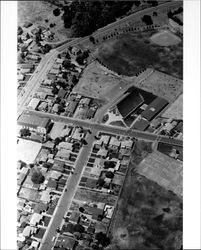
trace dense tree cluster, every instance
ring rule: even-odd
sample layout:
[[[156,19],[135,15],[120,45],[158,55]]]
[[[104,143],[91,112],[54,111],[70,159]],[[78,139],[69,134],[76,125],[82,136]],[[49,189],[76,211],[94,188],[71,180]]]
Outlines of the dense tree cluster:
[[[115,21],[119,17],[126,14],[130,10],[133,5],[133,1],[83,1],[75,0],[69,5],[64,6],[63,9],[64,13],[63,14],[64,28],[70,28],[71,26],[72,32],[72,36],[80,37],[88,35],[95,31],[95,30]]]
[[[31,177],[32,182],[35,184],[42,184],[44,182],[45,178],[40,171],[34,171]]]

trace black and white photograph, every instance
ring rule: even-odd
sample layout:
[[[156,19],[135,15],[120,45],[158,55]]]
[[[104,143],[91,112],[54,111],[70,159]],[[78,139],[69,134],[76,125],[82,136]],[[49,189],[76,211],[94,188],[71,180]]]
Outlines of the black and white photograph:
[[[194,127],[196,122],[199,130],[199,111],[200,95],[198,86],[198,106],[190,102],[197,97],[184,89],[187,84],[190,89],[200,80],[185,76],[185,69],[192,66],[191,59],[186,60],[184,44],[184,39],[193,38],[185,32],[184,14],[190,12],[185,3],[200,7],[198,0],[136,0],[132,1],[102,0],[64,0],[27,1],[15,1],[16,22],[14,28],[14,51],[16,58],[13,80],[9,82],[9,75],[13,74],[7,65],[7,89],[12,89],[16,98],[16,102],[6,93],[1,101],[7,105],[7,117],[12,107],[14,122],[11,136],[14,141],[14,148],[10,151],[8,144],[9,140],[3,131],[6,143],[1,145],[13,161],[10,165],[6,159],[7,177],[12,172],[14,182],[5,178],[7,189],[14,190],[14,219],[12,227],[16,233],[14,237],[15,249],[20,250],[169,250],[198,249],[194,239],[198,230],[191,227],[192,237],[184,233],[184,201],[190,204],[185,198],[185,192],[196,199],[200,195],[186,189],[197,182],[196,191],[200,191],[199,172],[199,163],[194,163],[194,155],[199,157],[199,147],[192,143],[200,138]],[[191,217],[201,204],[191,205],[187,218],[193,224],[196,218],[200,224],[200,216]],[[187,134],[192,138],[183,147],[183,140]],[[195,175],[185,174],[185,160],[188,169]],[[190,131],[184,132],[183,127],[190,122]],[[190,237],[191,243],[184,244],[184,236]],[[187,116],[184,115],[184,101],[188,107]],[[184,184],[183,176],[192,182]],[[12,250],[10,246],[8,248],[1,246],[3,250]],[[198,175],[194,170],[194,165],[198,167]],[[184,147],[187,144],[191,151]]]

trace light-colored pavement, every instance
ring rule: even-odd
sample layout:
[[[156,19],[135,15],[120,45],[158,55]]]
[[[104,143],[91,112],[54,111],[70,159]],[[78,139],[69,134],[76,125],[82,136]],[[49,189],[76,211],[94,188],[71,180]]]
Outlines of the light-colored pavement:
[[[67,183],[67,192],[64,191],[60,199],[52,219],[51,223],[46,232],[43,238],[42,244],[41,245],[40,250],[50,250],[54,243],[52,240],[56,233],[56,228],[61,226],[62,220],[64,216],[64,215],[69,208],[72,200],[76,191],[78,185],[88,156],[91,150],[93,144],[94,138],[97,132],[98,131],[94,129],[93,131],[86,139],[88,143],[87,145],[83,147],[77,160],[75,164],[75,169],[74,174],[72,174],[68,182]]]
[[[170,139],[169,137],[141,131],[136,130],[132,130],[125,128],[110,126],[102,124],[91,122],[87,120],[80,120],[73,118],[60,116],[53,114],[36,111],[26,111],[27,113],[32,114],[39,115],[37,116],[47,117],[53,120],[53,121],[57,121],[65,123],[70,123],[76,126],[82,126],[86,128],[93,129],[94,129],[108,133],[115,134],[119,134],[127,136],[129,136],[146,140],[154,141],[159,140],[157,141],[163,142],[174,145],[180,146],[184,145],[182,141],[177,139]]]

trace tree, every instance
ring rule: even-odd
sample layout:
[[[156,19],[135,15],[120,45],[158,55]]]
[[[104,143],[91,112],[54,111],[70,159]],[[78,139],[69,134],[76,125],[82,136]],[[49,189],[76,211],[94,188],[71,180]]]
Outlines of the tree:
[[[85,209],[83,207],[79,207],[79,211],[82,213],[84,213]]]
[[[78,232],[83,233],[85,232],[85,228],[81,225],[80,224],[76,224],[76,226],[75,224],[73,230],[74,228],[74,232]]]
[[[115,162],[113,161],[105,161],[104,164],[104,168],[106,169],[110,168],[114,168],[115,166]]]
[[[44,182],[45,178],[40,171],[34,171],[31,177],[32,182],[35,184],[42,184]]]
[[[60,14],[61,13],[59,8],[57,8],[53,10],[54,17],[55,16],[59,16]]]
[[[142,21],[147,25],[152,25],[153,23],[152,19],[150,15],[145,15],[142,17]]]
[[[100,187],[102,187],[105,183],[104,179],[100,178],[98,179],[96,184]]]
[[[90,36],[89,38],[90,42],[92,42],[94,45],[95,41],[95,40],[93,36]]]
[[[65,69],[69,69],[71,67],[71,63],[70,60],[67,59],[63,61],[62,65]]]
[[[104,247],[105,247],[110,244],[110,238],[106,236],[106,234],[102,232],[98,232],[100,233],[96,233],[95,238],[97,241],[98,239],[98,243],[102,245]]]
[[[29,129],[21,129],[20,132],[20,136],[22,137],[26,137],[31,135],[31,133]]]
[[[110,172],[112,171],[107,171],[105,175],[106,177],[112,179],[114,177],[114,173]]]
[[[77,75],[73,75],[72,78],[72,82],[74,85],[78,83],[79,79],[75,76]]]
[[[52,90],[52,94],[56,95],[57,93],[58,95],[58,91],[59,91],[57,87],[54,87]]]
[[[55,137],[55,145],[57,145],[61,142],[61,138],[57,137],[56,139]]]

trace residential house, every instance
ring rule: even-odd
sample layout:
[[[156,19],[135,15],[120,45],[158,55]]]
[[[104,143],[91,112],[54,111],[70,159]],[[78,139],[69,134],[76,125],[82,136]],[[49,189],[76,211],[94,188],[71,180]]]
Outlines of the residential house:
[[[62,150],[59,150],[55,156],[55,159],[63,159],[65,161],[70,159],[70,155],[72,155],[70,153],[71,151],[64,149],[60,149]]]
[[[91,100],[90,98],[82,98],[79,103],[79,104],[88,106],[90,104]]]
[[[80,140],[79,141],[84,137],[84,133],[81,133],[80,128],[76,128],[74,131],[73,136],[72,134],[72,139],[76,140]]]
[[[117,138],[112,136],[109,143],[110,146],[117,147],[117,149],[120,145],[120,142]]]
[[[58,97],[59,97],[63,99],[63,97],[64,99],[67,93],[67,91],[62,88],[60,88],[58,94],[57,93]]]
[[[33,213],[33,214],[30,221],[30,226],[35,226],[40,223],[43,218],[43,215],[38,213]]]
[[[65,111],[70,113],[73,114],[74,113],[76,108],[78,104],[78,102],[76,101],[68,101],[66,105],[67,106]]]
[[[127,140],[125,140],[121,142],[121,148],[128,148],[128,149],[132,148],[133,144],[133,140],[129,139]]]
[[[61,149],[69,150],[72,151],[73,147],[73,144],[68,142],[63,142],[59,143],[60,144],[56,147],[60,150]]]
[[[23,231],[22,233],[24,237],[29,237],[34,234],[37,230],[37,228],[32,226],[26,226]]]
[[[35,110],[37,107],[40,101],[40,100],[36,98],[32,98],[27,107],[27,108]]]
[[[40,111],[44,111],[47,110],[48,106],[48,103],[46,102],[41,102],[39,106],[38,107],[39,112]]]
[[[110,136],[108,135],[101,135],[101,139],[100,137],[101,144],[102,142],[104,146],[105,144],[105,146],[108,145],[108,144],[110,140]]]

